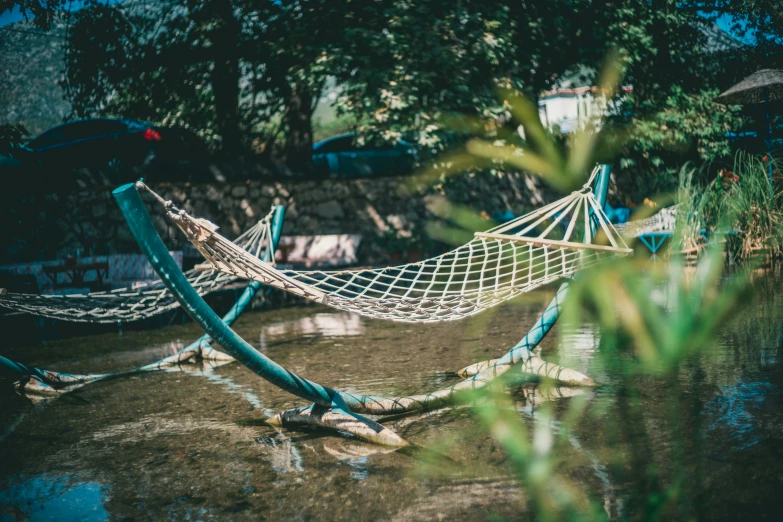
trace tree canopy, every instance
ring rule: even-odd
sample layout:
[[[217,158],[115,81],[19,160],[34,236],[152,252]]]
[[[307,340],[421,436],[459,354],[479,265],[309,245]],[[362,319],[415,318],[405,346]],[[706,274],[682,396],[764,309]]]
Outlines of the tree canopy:
[[[767,0],[614,0],[501,0],[353,0],[337,4],[328,0],[162,0],[153,3],[127,0],[114,4],[93,1],[73,14],[66,52],[66,92],[77,116],[119,115],[192,128],[226,155],[261,154],[294,163],[308,157],[313,138],[313,112],[327,85],[337,85],[335,109],[351,123],[361,137],[391,140],[410,136],[427,148],[440,149],[450,115],[459,114],[502,126],[510,121],[507,104],[498,95],[498,88],[519,90],[534,99],[542,92],[556,87],[562,79],[581,75],[584,84],[595,84],[595,74],[608,55],[618,56],[624,73],[623,84],[633,88],[615,101],[620,105],[609,121],[629,137],[623,151],[625,168],[667,170],[670,157],[707,160],[727,155],[726,131],[739,124],[737,109],[715,105],[713,96],[759,66],[779,67],[783,48],[783,12],[778,2]],[[19,7],[42,21],[63,3],[13,0],[0,8]],[[715,27],[714,23],[726,19],[736,39]]]

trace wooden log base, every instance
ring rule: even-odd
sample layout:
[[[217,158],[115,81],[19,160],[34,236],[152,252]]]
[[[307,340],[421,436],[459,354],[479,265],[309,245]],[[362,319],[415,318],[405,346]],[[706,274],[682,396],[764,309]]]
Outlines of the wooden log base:
[[[581,386],[594,387],[599,385],[594,380],[583,374],[574,370],[557,365],[553,363],[549,363],[536,356],[532,356],[525,361],[520,363],[520,370],[527,373],[552,379],[560,383],[572,386]],[[457,372],[462,378],[467,378],[493,367],[506,366],[504,365],[498,365],[499,359],[494,359],[473,364],[462,369]]]
[[[200,357],[204,360],[222,362],[232,362],[236,360],[233,357],[223,352],[217,350],[208,345],[206,345],[201,348],[200,353]]]
[[[296,408],[277,414],[266,421],[269,425],[283,427],[316,427],[332,429],[348,433],[366,441],[386,446],[400,448],[411,445],[393,431],[372,420],[359,415],[334,408],[329,408],[315,404],[311,406]]]
[[[14,388],[19,394],[27,395],[48,397],[57,396],[65,390],[58,389],[44,382],[36,376],[30,376],[25,380],[21,380],[14,383]]]
[[[453,405],[459,401],[459,396],[485,387],[492,383],[495,378],[505,373],[511,366],[497,366],[480,373],[475,378],[460,382],[452,386],[424,394],[399,397],[362,397],[359,402],[356,397],[343,393],[344,397],[354,412],[376,415],[393,415],[419,411],[425,411]]]
[[[490,359],[492,360],[483,361],[475,363],[465,367],[460,370],[456,372],[460,377],[465,378],[471,377],[491,367],[496,366],[500,359]]]

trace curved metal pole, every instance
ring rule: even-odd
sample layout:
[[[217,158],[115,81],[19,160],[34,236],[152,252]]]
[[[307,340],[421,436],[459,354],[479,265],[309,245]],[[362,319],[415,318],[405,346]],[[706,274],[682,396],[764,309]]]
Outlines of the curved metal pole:
[[[90,383],[95,381],[116,378],[157,370],[170,365],[179,363],[189,359],[204,349],[209,349],[212,338],[206,334],[176,353],[159,361],[130,370],[120,372],[103,374],[75,374],[55,372],[25,365],[0,356],[0,366],[5,368],[23,377],[29,378],[33,377],[40,381],[33,387],[25,387],[37,393],[54,394],[67,390],[57,390],[56,386],[71,386]],[[263,285],[255,281],[251,281],[229,311],[224,315],[223,321],[230,326],[248,307]],[[281,236],[285,217],[286,206],[276,205],[271,222],[271,231],[272,249],[267,248],[261,258],[265,261],[271,261],[272,252],[276,250]]]
[[[523,359],[529,358],[533,349],[541,342],[558,320],[561,308],[567,296],[570,281],[563,282],[546,310],[522,340],[510,349],[508,353],[501,358],[498,364],[513,364]],[[610,177],[611,167],[605,164],[600,166],[600,171],[597,177],[595,187],[595,193],[599,208],[603,208],[606,203]],[[595,236],[596,222],[591,218],[591,237]]]
[[[544,312],[527,334],[513,347],[502,357],[498,360],[497,365],[514,364],[518,362],[529,358],[533,349],[538,346],[543,339],[550,331],[559,318],[561,308],[567,296],[570,283],[567,281],[562,283],[553,299]]]
[[[491,367],[515,364],[521,361],[526,361],[532,357],[532,352],[549,332],[558,320],[562,306],[568,294],[570,282],[566,280],[558,289],[555,296],[546,309],[527,334],[500,359],[482,362],[471,365],[458,372],[461,376],[471,376]],[[609,165],[600,165],[600,171],[596,180],[594,192],[600,208],[604,207],[607,196],[611,169]],[[591,219],[591,237],[595,236],[596,223]]]
[[[373,421],[351,411],[340,392],[306,379],[287,369],[262,354],[233,331],[206,303],[191,285],[173,259],[157,233],[135,185],[127,184],[112,192],[139,246],[163,282],[187,313],[217,342],[231,355],[259,376],[286,391],[315,403],[307,412],[301,410],[294,416],[297,423],[305,420],[314,425],[342,429],[370,441],[397,447],[406,446],[407,442],[392,431]],[[350,399],[356,400],[357,398],[346,395]]]
[[[170,255],[154,227],[144,204],[134,184],[127,184],[113,191],[113,195],[125,218],[137,243],[163,282],[184,309],[205,331],[208,335],[222,346],[231,355],[261,377],[295,395],[328,407],[336,400],[343,402],[336,391],[301,377],[278,364],[261,353],[230,329],[199,295],[185,277]]]
[[[222,319],[227,325],[231,326],[250,304],[255,297],[258,291],[263,285],[256,281],[250,281],[242,294]],[[271,224],[271,232],[272,248],[267,248],[262,256],[262,260],[268,262],[273,262],[272,253],[277,250],[282,231],[286,210],[286,206],[276,205]],[[176,354],[179,355],[191,351],[195,351],[208,347],[212,340],[209,334],[204,334],[201,338],[191,344]],[[139,370],[150,369],[154,368],[161,363],[159,362],[139,368]]]
[[[27,376],[35,376],[40,378],[44,377],[46,370],[42,370],[34,367],[30,367],[21,363],[13,361],[2,356],[0,356],[0,367],[5,368],[5,369],[17,374]]]

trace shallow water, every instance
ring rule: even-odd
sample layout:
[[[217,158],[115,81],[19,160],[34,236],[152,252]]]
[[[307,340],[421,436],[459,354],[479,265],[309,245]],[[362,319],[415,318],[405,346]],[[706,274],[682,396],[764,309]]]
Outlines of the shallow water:
[[[405,438],[449,457],[428,465],[427,460],[325,432],[278,431],[257,422],[266,415],[304,403],[261,380],[235,362],[224,366],[185,365],[177,369],[88,385],[73,394],[34,403],[7,390],[10,380],[0,381],[0,520],[323,520],[460,520],[531,519],[528,494],[516,481],[507,455],[469,408],[445,409],[393,419],[385,423]],[[547,338],[542,345],[542,356],[590,375],[605,385],[593,391],[563,390],[564,397],[547,402],[516,397],[516,412],[532,432],[556,431],[577,393],[588,400],[582,416],[557,450],[556,472],[613,519],[641,517],[633,499],[671,481],[684,468],[697,496],[685,516],[712,520],[779,519],[783,486],[783,371],[781,363],[783,280],[766,274],[753,301],[738,312],[713,346],[680,368],[675,391],[669,383],[649,377],[635,379],[638,395],[628,394],[626,377],[599,361],[599,329],[591,323]],[[550,298],[552,291],[535,293],[467,321],[435,325],[409,325],[373,321],[315,306],[246,314],[235,329],[260,350],[288,368],[318,382],[348,391],[376,395],[420,393],[458,382],[452,372],[472,362],[500,356],[531,326]],[[3,350],[3,355],[46,369],[76,372],[117,371],[152,362],[185,346],[201,334],[195,325],[181,325],[159,330],[100,335]],[[629,422],[617,422],[634,396],[649,406]],[[654,481],[648,474],[651,465],[659,472]]]

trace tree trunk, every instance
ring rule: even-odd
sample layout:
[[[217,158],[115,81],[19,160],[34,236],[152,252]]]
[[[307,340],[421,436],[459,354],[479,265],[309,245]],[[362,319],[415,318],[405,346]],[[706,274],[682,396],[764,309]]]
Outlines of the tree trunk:
[[[233,158],[242,154],[242,142],[241,121],[239,107],[239,87],[240,73],[238,59],[239,37],[241,27],[233,12],[233,8],[230,0],[216,0],[215,9],[217,26],[211,34],[215,57],[211,77],[216,117],[216,125],[221,137],[223,154]]]
[[[313,96],[305,82],[298,82],[293,86],[285,115],[285,121],[286,139],[283,153],[285,162],[295,167],[309,166],[311,161],[313,141],[312,121],[313,105]]]

